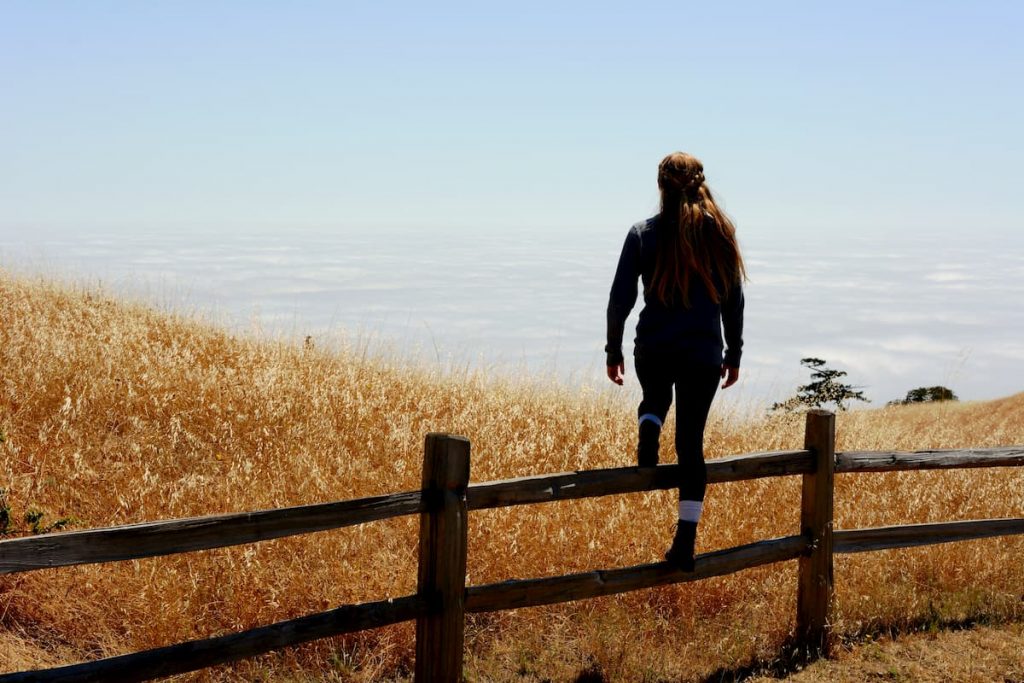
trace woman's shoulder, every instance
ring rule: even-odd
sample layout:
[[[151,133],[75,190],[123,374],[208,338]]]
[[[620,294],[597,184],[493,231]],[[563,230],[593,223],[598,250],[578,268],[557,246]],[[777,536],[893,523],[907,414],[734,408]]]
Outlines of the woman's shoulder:
[[[646,233],[648,233],[656,229],[657,215],[637,222],[632,225],[629,232],[642,237]]]

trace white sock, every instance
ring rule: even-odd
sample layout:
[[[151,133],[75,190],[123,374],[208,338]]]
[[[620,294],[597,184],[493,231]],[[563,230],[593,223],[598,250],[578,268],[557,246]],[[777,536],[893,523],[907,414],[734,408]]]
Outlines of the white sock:
[[[646,414],[639,416],[639,423],[642,424],[646,420],[652,421],[659,427],[663,427],[663,421],[659,417],[655,415],[650,413],[646,413]]]
[[[695,523],[699,522],[702,513],[703,501],[680,500],[678,509],[679,513],[679,520],[689,522]]]

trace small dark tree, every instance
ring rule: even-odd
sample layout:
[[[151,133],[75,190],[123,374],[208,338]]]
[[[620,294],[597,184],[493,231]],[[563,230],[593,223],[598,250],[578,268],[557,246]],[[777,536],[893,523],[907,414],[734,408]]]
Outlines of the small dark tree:
[[[839,411],[847,410],[846,403],[853,400],[870,402],[858,388],[844,383],[838,380],[848,374],[844,371],[836,370],[826,367],[826,361],[816,358],[803,358],[800,363],[811,370],[811,383],[797,387],[797,394],[783,402],[773,404],[771,410],[793,411],[805,408],[817,408],[833,402]]]
[[[921,387],[908,391],[905,398],[901,400],[890,401],[890,405],[899,405],[930,402],[945,401],[955,401],[959,400],[955,393],[951,390],[943,386],[933,386],[931,387]]]

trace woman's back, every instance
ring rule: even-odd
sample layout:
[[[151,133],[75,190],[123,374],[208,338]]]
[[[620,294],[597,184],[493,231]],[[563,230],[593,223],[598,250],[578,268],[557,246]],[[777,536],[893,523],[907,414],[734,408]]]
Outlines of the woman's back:
[[[724,292],[725,296],[716,297],[700,277],[690,278],[686,301],[679,291],[666,300],[659,296],[654,286],[660,248],[672,241],[666,232],[677,228],[660,214],[633,225],[627,235],[610,293],[608,313],[608,342],[609,366],[621,361],[622,331],[626,318],[636,302],[638,278],[643,284],[644,303],[636,330],[634,353],[637,357],[652,353],[676,352],[696,362],[719,365],[723,362],[723,350],[727,341],[729,352],[725,363],[738,367],[742,344],[742,314],[744,305],[742,287],[737,283],[728,283],[728,276],[711,267],[710,277],[716,292]],[[709,214],[704,215],[705,228],[710,240],[719,239],[715,219]],[[726,329],[726,339],[722,334],[723,321]]]

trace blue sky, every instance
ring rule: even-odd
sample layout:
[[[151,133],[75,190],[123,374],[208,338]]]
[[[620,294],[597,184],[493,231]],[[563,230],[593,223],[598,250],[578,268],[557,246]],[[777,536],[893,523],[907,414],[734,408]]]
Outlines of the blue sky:
[[[897,2],[543,3],[5,2],[0,6],[0,232],[12,236],[23,230],[214,231],[280,230],[311,226],[346,230],[382,226],[422,229],[582,229],[627,226],[656,206],[655,168],[662,155],[679,148],[703,158],[709,180],[744,233],[803,231],[1015,232],[1024,214],[1023,155],[1024,5],[1018,2]]]
[[[626,228],[657,209],[656,165],[664,154],[681,148],[703,158],[710,183],[736,222],[751,273],[744,389],[748,396],[782,398],[801,379],[797,359],[812,354],[833,361],[878,400],[894,399],[913,386],[948,385],[968,399],[1019,391],[1024,316],[1018,302],[1024,255],[1024,132],[1024,4],[1018,1],[617,3],[177,2],[31,1],[0,1],[0,265],[97,278],[152,296],[311,333],[362,330],[455,357],[530,364],[601,381],[605,296]]]

